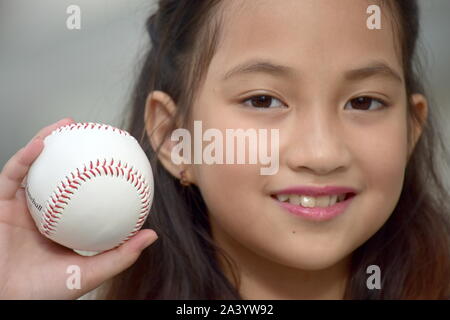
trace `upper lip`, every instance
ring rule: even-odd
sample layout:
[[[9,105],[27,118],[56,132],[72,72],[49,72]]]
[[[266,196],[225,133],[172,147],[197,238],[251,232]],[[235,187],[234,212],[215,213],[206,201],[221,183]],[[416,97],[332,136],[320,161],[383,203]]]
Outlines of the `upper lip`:
[[[316,196],[336,195],[350,193],[356,194],[358,192],[354,188],[350,187],[342,186],[293,186],[285,189],[279,190],[273,193],[274,195],[285,194],[293,194],[311,196],[318,197]]]

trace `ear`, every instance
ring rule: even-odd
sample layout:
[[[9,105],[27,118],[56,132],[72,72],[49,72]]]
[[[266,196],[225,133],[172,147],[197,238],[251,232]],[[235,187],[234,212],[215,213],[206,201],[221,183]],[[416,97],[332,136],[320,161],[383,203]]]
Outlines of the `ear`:
[[[428,116],[428,102],[425,96],[417,93],[411,95],[411,102],[412,106],[416,111],[417,115],[418,113],[420,123],[414,123],[412,131],[412,144],[410,147],[408,154],[408,159],[411,154],[417,142],[421,135]]]
[[[176,165],[171,159],[172,148],[178,143],[175,141],[171,141],[171,131],[165,138],[165,134],[171,129],[171,121],[176,114],[176,105],[168,94],[162,91],[157,91],[157,90],[150,93],[147,98],[145,108],[145,125],[146,133],[152,147],[155,152],[161,143],[162,143],[160,150],[157,154],[158,158],[162,164],[174,177],[181,178],[180,175],[181,170],[186,169],[184,165]],[[186,178],[190,181],[190,174],[189,170],[186,170]]]

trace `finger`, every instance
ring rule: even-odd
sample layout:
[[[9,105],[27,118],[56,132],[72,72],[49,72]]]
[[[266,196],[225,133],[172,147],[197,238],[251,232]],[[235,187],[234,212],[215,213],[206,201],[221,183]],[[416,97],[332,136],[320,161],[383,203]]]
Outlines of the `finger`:
[[[74,120],[70,118],[64,118],[53,124],[46,127],[42,129],[34,136],[32,140],[38,136],[43,138],[43,139],[56,129],[63,126],[73,123],[74,123]]]
[[[33,137],[31,141],[37,138],[37,137],[41,137],[43,139],[53,132],[54,130],[58,128],[75,122],[72,118],[64,118],[53,124],[46,127],[42,129]],[[26,176],[25,176],[22,181],[21,186],[23,189],[26,185]]]
[[[0,174],[0,200],[8,200],[14,197],[28,171],[31,164],[34,161],[41,151],[43,147],[43,142],[41,138],[37,137],[26,146],[18,151],[5,165]]]
[[[54,130],[61,126],[69,124],[74,121],[70,118],[66,118],[44,128],[23,148],[18,151],[5,165],[0,174],[0,199],[6,200],[7,199],[11,199],[16,195],[17,190],[25,179],[27,173],[31,164],[35,160],[42,150],[43,146],[42,140]]]
[[[88,270],[88,274],[86,276],[86,282],[90,287],[95,288],[105,281],[118,274],[132,265],[137,259],[144,249],[156,241],[158,237],[154,231],[150,229],[145,229],[139,231],[136,235],[119,247],[102,253],[95,256],[89,257],[86,258],[86,270]]]

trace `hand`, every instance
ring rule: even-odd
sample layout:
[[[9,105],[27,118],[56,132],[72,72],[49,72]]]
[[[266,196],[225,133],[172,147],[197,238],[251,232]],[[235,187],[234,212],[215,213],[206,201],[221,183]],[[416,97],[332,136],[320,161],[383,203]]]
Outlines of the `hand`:
[[[21,185],[31,165],[43,149],[43,139],[57,128],[75,122],[70,119],[64,119],[43,129],[23,148],[18,151],[6,164],[0,174],[0,299],[76,299],[99,286],[104,282],[132,265],[137,259],[143,250],[157,239],[156,233],[152,229],[141,230],[132,238],[119,247],[91,257],[80,256],[72,250],[56,243],[42,235],[37,228],[27,208],[25,192]],[[72,275],[66,271],[71,264],[79,267],[81,278],[80,289],[71,289],[66,285],[67,279]]]

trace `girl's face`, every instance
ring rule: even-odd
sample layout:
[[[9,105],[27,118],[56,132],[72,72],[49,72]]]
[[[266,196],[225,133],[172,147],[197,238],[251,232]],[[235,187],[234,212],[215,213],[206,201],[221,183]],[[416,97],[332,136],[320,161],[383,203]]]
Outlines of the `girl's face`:
[[[279,129],[279,169],[275,175],[260,175],[261,164],[195,164],[190,168],[192,179],[199,187],[209,210],[214,237],[231,255],[250,255],[265,258],[282,265],[305,270],[316,270],[328,268],[341,261],[373,235],[386,221],[393,211],[401,193],[408,156],[407,139],[407,100],[400,57],[396,45],[397,39],[389,19],[390,13],[381,12],[381,30],[368,30],[366,9],[374,1],[354,0],[339,1],[319,0],[262,0],[258,1],[227,1],[224,13],[223,35],[191,113],[192,119],[202,121],[203,132],[209,128],[221,129],[225,140],[225,129]],[[297,185],[308,186],[344,186],[354,188],[357,193],[350,205],[343,214],[322,222],[312,221],[296,216],[281,208],[272,196],[275,191]],[[254,68],[247,72],[235,73],[224,79],[227,73],[242,64],[251,64],[262,61],[285,68]],[[265,95],[266,100],[256,99]]]

